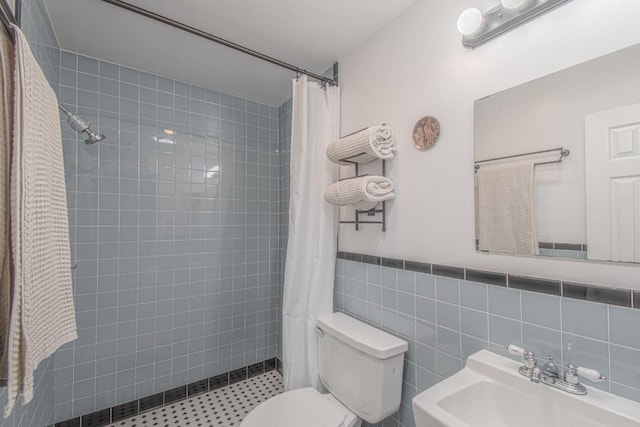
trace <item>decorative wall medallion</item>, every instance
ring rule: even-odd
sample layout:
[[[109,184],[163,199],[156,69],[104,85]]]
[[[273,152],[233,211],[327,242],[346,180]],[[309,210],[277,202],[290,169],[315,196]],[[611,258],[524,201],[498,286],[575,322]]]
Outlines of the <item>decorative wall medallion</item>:
[[[437,119],[431,116],[425,116],[416,123],[413,133],[413,138],[415,147],[420,150],[425,150],[431,148],[438,141],[440,134],[440,125]]]

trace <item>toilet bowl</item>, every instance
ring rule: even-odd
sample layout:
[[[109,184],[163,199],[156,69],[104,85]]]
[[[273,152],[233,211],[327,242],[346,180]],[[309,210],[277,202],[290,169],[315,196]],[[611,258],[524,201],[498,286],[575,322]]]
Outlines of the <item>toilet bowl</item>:
[[[284,393],[269,399],[261,404],[248,414],[242,422],[240,427],[292,427],[296,426],[315,427],[357,427],[361,426],[361,420],[330,394],[321,394],[313,388],[302,388]]]
[[[396,412],[400,405],[404,355],[409,345],[405,341],[341,313],[334,313],[318,317],[317,322],[319,334],[319,368],[320,380],[330,393],[322,394],[313,388],[304,388],[288,391],[265,401],[250,412],[241,423],[240,427],[359,427],[364,419],[370,423],[376,423]]]

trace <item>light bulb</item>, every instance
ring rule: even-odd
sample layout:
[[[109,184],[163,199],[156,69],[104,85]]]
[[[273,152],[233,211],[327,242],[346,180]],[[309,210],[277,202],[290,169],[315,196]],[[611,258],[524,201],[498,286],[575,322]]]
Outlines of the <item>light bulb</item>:
[[[480,10],[476,8],[469,8],[462,12],[459,17],[457,23],[457,27],[460,33],[464,35],[469,35],[475,33],[481,27],[483,18]]]
[[[527,6],[531,3],[532,3],[532,0],[501,0],[501,3],[504,8],[509,9],[521,9]]]

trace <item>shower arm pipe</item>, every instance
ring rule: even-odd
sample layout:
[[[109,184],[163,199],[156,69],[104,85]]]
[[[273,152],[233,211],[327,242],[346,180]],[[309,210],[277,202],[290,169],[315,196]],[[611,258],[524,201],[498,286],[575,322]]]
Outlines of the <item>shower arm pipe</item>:
[[[293,71],[298,75],[302,74],[330,85],[337,85],[336,80],[322,76],[254,50],[196,28],[175,20],[121,0],[101,0],[104,2],[165,24],[189,33],[238,51],[283,68]]]
[[[68,117],[71,117],[72,115],[69,110],[65,109],[67,108],[62,105],[63,104],[58,104],[60,110],[65,113]]]

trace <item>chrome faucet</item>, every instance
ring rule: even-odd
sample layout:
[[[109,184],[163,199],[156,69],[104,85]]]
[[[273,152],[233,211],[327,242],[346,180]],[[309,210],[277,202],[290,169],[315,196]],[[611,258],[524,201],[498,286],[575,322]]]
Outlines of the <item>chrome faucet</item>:
[[[571,363],[568,364],[562,376],[557,365],[554,361],[553,357],[549,356],[547,362],[541,367],[537,366],[537,361],[534,353],[526,350],[514,345],[509,345],[505,347],[509,353],[523,358],[523,365],[519,369],[520,373],[535,383],[542,383],[572,394],[581,395],[587,394],[587,390],[585,386],[580,383],[580,376],[594,382],[600,382],[608,380],[596,370],[587,368],[577,367]]]

